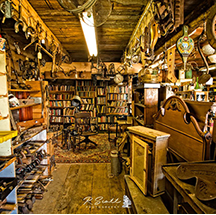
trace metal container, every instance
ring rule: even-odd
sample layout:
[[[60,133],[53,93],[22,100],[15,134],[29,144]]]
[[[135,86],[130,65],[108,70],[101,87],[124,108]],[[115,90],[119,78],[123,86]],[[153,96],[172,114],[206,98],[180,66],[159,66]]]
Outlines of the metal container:
[[[111,174],[115,175],[113,176],[117,176],[119,175],[121,171],[119,158],[118,153],[118,151],[117,150],[113,150],[110,155],[111,157]]]

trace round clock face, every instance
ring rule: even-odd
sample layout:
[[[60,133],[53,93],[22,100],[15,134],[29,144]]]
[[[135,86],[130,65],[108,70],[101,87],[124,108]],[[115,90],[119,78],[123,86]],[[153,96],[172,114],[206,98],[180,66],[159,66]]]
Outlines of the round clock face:
[[[116,76],[114,78],[115,83],[118,83],[116,84],[123,82],[123,76],[120,74],[116,74]]]

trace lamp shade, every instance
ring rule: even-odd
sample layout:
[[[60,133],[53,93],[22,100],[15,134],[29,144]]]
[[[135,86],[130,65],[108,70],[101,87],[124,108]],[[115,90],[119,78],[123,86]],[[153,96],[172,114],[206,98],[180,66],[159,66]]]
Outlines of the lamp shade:
[[[77,107],[79,107],[80,106],[82,102],[81,98],[77,95],[75,95],[74,97],[73,95],[72,102],[72,106]]]

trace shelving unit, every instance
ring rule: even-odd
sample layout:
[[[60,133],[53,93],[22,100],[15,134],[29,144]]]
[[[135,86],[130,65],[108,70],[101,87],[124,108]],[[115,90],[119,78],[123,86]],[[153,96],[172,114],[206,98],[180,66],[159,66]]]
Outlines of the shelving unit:
[[[19,129],[18,135],[12,140],[14,141],[3,139],[10,143],[10,146],[8,150],[11,154],[16,156],[6,164],[11,163],[9,166],[0,173],[6,175],[5,171],[9,171],[9,177],[17,177],[17,186],[10,194],[8,202],[14,204],[16,208],[11,213],[27,213],[26,195],[34,196],[38,195],[35,191],[34,185],[42,183],[37,181],[43,178],[48,178],[52,175],[51,162],[51,158],[53,155],[51,151],[52,146],[51,143],[47,142],[47,132],[46,127],[48,114],[46,108],[48,104],[45,98],[45,94],[47,82],[43,81],[26,81],[26,85],[33,87],[29,90],[15,89],[9,89],[11,93],[15,94],[16,97],[20,99],[27,99],[30,95],[30,99],[35,99],[33,103],[17,106],[19,107],[11,107],[10,109],[16,124]],[[28,156],[30,156],[27,163],[25,161],[25,156],[24,158],[26,148],[29,148]],[[9,131],[13,133],[3,137],[6,138],[16,136],[17,131]],[[7,108],[9,113],[9,106],[7,100],[7,106],[5,101],[3,108]],[[40,152],[43,149],[44,157],[39,158]],[[5,120],[0,120],[0,129],[1,127],[1,123]],[[48,152],[50,156],[45,156]],[[0,142],[2,138],[0,133]],[[22,133],[22,138],[19,137]],[[5,155],[9,156],[8,154],[4,153]]]
[[[0,81],[1,85],[0,90],[0,112],[2,119],[1,117],[0,124],[0,164],[1,168],[0,169],[0,179],[4,181],[13,180],[16,180],[15,168],[15,165],[16,157],[13,156],[13,152],[11,149],[12,145],[11,143],[11,139],[17,135],[17,131],[11,131],[9,113],[8,91],[7,86],[7,78],[5,72],[6,69],[5,54],[4,52],[0,52],[0,72],[1,70]],[[17,194],[15,186],[16,186],[16,181],[13,181],[13,185],[11,190],[8,186],[5,191],[1,192],[1,196],[2,198],[0,200],[3,201],[6,199],[6,203],[2,205],[6,207],[10,203],[11,209],[6,210],[0,209],[0,212],[5,213],[17,214],[18,212],[17,201]]]
[[[127,85],[123,86],[117,86],[111,85],[113,86],[107,86],[107,114],[112,115],[112,114],[116,115],[120,114],[121,115],[127,115],[128,113],[128,104],[127,106],[128,98],[128,87]]]
[[[73,97],[75,94],[75,87],[76,85],[75,80],[74,82],[65,84],[59,83],[49,85],[49,107],[48,105],[49,111],[49,124],[50,124],[49,128],[52,128],[53,125],[59,125],[60,130],[63,126],[64,121],[69,122],[71,121],[71,119],[70,115],[73,115],[73,113],[68,113],[68,110],[70,109],[66,109],[66,107],[70,107],[72,104],[71,102]]]
[[[35,120],[39,120],[41,124],[42,123],[47,124],[47,102],[45,98],[44,100],[45,93],[45,89],[48,83],[49,82],[43,81],[25,81],[25,84],[30,86],[32,88],[27,90],[19,89],[9,89],[9,92],[14,94],[19,100],[20,102],[20,106],[13,107],[9,107],[12,112],[14,120],[16,123],[18,127],[19,130],[21,125],[21,127],[29,126],[29,124],[33,123],[34,125],[35,121]]]
[[[101,80],[97,80],[97,87],[93,85],[93,80],[73,80],[72,83],[70,79],[70,83],[75,89],[70,88],[70,91],[59,91],[62,83],[57,83],[49,87],[49,104],[50,116],[49,120],[50,124],[50,128],[58,128],[59,130],[63,128],[63,122],[70,123],[74,123],[74,117],[73,119],[74,111],[70,108],[65,108],[71,106],[71,100],[74,95],[78,95],[82,100],[82,105],[80,111],[90,111],[93,117],[97,117],[99,128],[102,131],[106,131],[109,124],[116,123],[117,117],[123,115],[128,115],[128,86],[114,86],[112,85],[108,86],[109,80],[105,81]],[[69,82],[64,80],[65,85],[69,86]],[[66,97],[67,92],[71,92],[70,96]],[[59,94],[61,93],[61,97]]]
[[[77,92],[76,92],[78,96],[82,99],[81,111],[87,111],[91,113],[91,116],[96,117],[95,101],[96,91],[97,89],[94,85],[93,87],[93,82],[89,80],[87,80],[79,81],[81,80],[77,81],[77,85],[76,88]]]
[[[133,98],[132,103],[133,107],[133,111],[132,115],[134,116],[134,120],[133,124],[135,125],[139,125],[148,127],[152,127],[153,125],[153,115],[157,113],[158,109],[158,90],[160,86],[160,84],[144,84],[141,86],[137,87],[133,87]]]

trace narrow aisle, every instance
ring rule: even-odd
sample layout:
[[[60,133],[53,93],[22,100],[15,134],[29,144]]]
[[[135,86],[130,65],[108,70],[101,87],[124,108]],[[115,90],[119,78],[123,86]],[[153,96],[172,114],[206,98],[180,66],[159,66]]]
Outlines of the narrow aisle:
[[[54,171],[53,174],[54,181],[48,186],[48,191],[44,194],[44,198],[41,200],[37,200],[33,208],[33,213],[38,214],[82,214],[121,214],[126,213],[126,209],[122,208],[123,203],[124,189],[123,179],[124,173],[117,177],[111,178],[108,177],[110,173],[111,167],[109,163],[102,164],[94,163],[89,164],[57,164],[57,170]]]

